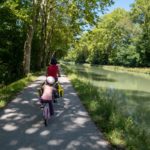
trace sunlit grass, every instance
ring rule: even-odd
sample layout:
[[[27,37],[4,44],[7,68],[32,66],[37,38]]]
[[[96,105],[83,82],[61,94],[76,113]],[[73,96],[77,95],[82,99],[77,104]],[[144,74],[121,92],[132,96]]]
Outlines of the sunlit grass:
[[[27,85],[31,82],[35,80],[36,79],[36,75],[29,74],[28,76],[17,81],[12,83],[12,84],[6,86],[1,89],[0,90],[0,108],[2,108],[6,106],[9,101],[11,101],[11,97],[12,99],[13,97],[14,96],[20,91]]]
[[[122,134],[123,131],[116,129],[114,130],[112,130],[107,136],[112,142],[114,145],[120,145],[120,147],[123,147],[125,144],[125,142],[123,138],[122,139],[123,132]]]

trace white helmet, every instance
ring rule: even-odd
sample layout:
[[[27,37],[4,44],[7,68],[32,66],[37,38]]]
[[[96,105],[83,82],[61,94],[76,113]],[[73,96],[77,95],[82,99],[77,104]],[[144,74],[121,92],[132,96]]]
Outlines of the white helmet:
[[[50,76],[46,78],[47,83],[52,84],[50,85],[54,84],[55,81],[54,77]]]

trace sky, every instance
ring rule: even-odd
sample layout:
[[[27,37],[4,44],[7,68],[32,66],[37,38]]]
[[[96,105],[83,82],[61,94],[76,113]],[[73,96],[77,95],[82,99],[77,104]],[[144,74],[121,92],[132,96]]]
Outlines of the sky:
[[[98,13],[99,16],[103,16],[105,14],[110,13],[114,10],[119,7],[122,8],[123,8],[127,11],[130,11],[130,7],[131,9],[130,5],[136,1],[134,0],[113,0],[116,2],[110,7],[108,7],[108,11],[104,11],[106,12],[104,14]],[[91,27],[87,25],[85,26],[84,27],[85,31],[86,29],[90,29]]]
[[[130,4],[134,3],[135,0],[114,0],[115,2],[115,4],[108,8],[110,10],[106,13],[109,13],[113,11],[115,9],[119,7],[123,8],[128,11],[130,10]]]

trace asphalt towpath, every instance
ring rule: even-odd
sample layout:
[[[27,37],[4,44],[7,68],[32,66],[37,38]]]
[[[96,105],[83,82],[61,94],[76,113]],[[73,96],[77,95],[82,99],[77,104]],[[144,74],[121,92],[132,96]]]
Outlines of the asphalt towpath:
[[[59,78],[59,80],[65,91],[63,99],[58,99],[58,103],[54,103],[55,115],[49,120],[47,128],[43,125],[42,114],[39,104],[38,95],[37,89],[40,85],[45,79],[45,76],[40,76],[37,80],[24,89],[19,95],[10,102],[6,108],[0,111],[0,150],[109,150],[109,145],[107,141],[105,141],[102,134],[91,120],[88,114],[81,103],[76,93],[67,77],[63,76]]]

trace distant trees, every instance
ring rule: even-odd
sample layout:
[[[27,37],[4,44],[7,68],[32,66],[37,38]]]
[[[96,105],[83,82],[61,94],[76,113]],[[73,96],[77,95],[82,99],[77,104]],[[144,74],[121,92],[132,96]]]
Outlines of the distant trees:
[[[46,65],[49,60],[49,58],[55,51],[57,57],[61,57],[65,55],[67,51],[73,44],[76,36],[82,31],[82,27],[87,24],[87,23],[91,25],[95,23],[98,11],[102,11],[114,2],[111,0],[93,0],[95,1],[88,0],[84,1],[78,0],[70,0],[72,1],[64,0],[14,0],[1,0],[0,3],[0,76],[1,80],[0,84],[6,84],[19,78],[24,75],[26,75],[32,70],[39,70]]]
[[[96,26],[91,31],[84,34],[81,37],[76,43],[73,49],[69,53],[66,59],[73,60],[79,63],[83,62],[87,62],[93,64],[105,64],[129,66],[135,67],[136,66],[150,66],[150,28],[150,2],[147,0],[136,0],[130,12],[128,12],[123,9],[119,8],[115,10],[111,13],[100,17],[98,22]]]
[[[150,58],[149,60],[150,56],[150,1],[148,0],[136,0],[133,6],[131,13],[132,18],[134,22],[134,23],[139,25],[142,31],[140,36],[137,42],[137,50],[140,56],[140,62],[139,62],[141,66],[150,66]]]

